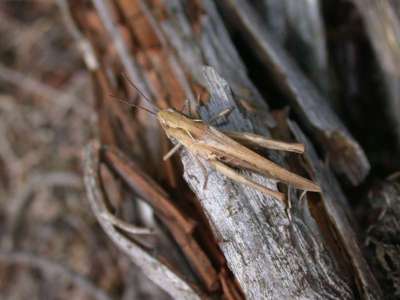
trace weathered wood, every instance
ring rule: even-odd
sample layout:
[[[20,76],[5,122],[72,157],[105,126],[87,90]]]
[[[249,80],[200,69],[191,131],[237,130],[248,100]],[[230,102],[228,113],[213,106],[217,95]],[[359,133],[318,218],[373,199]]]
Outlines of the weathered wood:
[[[379,298],[379,291],[368,268],[363,259],[357,243],[351,228],[351,224],[346,215],[348,206],[338,186],[326,187],[322,196],[311,192],[304,197],[290,187],[288,191],[282,190],[290,196],[289,207],[278,201],[242,185],[234,183],[220,174],[209,169],[206,162],[200,162],[182,150],[182,159],[185,170],[184,176],[197,197],[212,226],[230,269],[236,278],[247,299],[354,299],[358,293],[372,299]],[[196,95],[195,87],[205,87],[211,97],[200,110],[201,118],[207,121],[226,108],[234,108],[233,112],[217,127],[226,130],[253,132],[267,137],[271,135],[268,128],[276,126],[276,122],[268,110],[268,106],[247,75],[246,69],[229,37],[225,26],[213,2],[209,0],[198,1],[188,16],[187,1],[163,1],[158,10],[154,10],[144,1],[140,1],[141,17],[146,19],[152,28],[157,50],[164,54],[155,58],[151,56],[152,50],[134,49],[140,54],[127,56],[137,63],[126,63],[126,57],[119,58],[126,69],[133,68],[133,72],[139,74],[144,86],[148,86],[151,95],[161,95],[159,85],[168,85],[168,81],[159,74],[152,74],[160,71],[147,56],[155,59],[165,58],[162,62],[170,66],[168,76],[174,75],[180,89],[192,103]],[[280,70],[290,78],[295,77],[295,84],[284,80],[298,101],[299,109],[316,140],[333,153],[339,145],[345,148],[345,153],[339,153],[337,157],[331,157],[338,168],[345,172],[353,182],[359,182],[366,174],[369,166],[361,149],[309,83],[296,69]],[[136,254],[132,259],[155,281],[173,297],[188,296],[198,297],[202,294],[187,284],[181,276],[168,274],[184,287],[184,291],[178,291],[178,284],[161,284],[159,275],[163,272],[175,272],[171,268],[155,274],[153,268],[149,270],[145,263],[153,261],[148,257],[143,261],[137,261],[143,253],[135,248]],[[259,183],[274,189],[278,188],[277,183],[271,179],[239,170]],[[324,176],[308,164],[306,169],[297,166],[305,176],[314,176],[317,181],[324,182]],[[268,157],[287,168],[292,168],[280,153],[270,152]],[[314,210],[320,207],[330,217],[321,221]],[[336,252],[331,240],[345,250],[345,255]],[[344,266],[347,262],[345,256],[350,256],[351,274]],[[203,164],[208,170],[208,185],[204,188],[205,176]],[[125,56],[127,49],[117,51],[117,56]],[[116,24],[112,23],[109,32],[115,32]],[[275,63],[288,66],[285,59]],[[97,9],[105,10],[96,0]],[[128,1],[121,1],[123,7],[128,6]],[[230,284],[221,279],[222,287]],[[102,224],[107,233],[112,229]],[[154,79],[157,75],[163,78],[159,81]],[[159,141],[152,135],[152,143]],[[360,283],[355,291],[354,282]],[[119,239],[113,238],[114,242],[120,243]],[[327,235],[336,235],[336,240]],[[213,67],[201,68],[205,64]],[[315,207],[314,201],[322,205]],[[311,158],[319,161],[316,156]]]
[[[219,285],[217,273],[211,262],[194,238],[193,234],[196,224],[176,207],[166,192],[133,162],[124,157],[114,149],[107,149],[104,154],[106,161],[114,172],[118,173],[124,182],[152,206],[155,212],[169,231],[183,252],[198,276],[203,282],[208,292],[213,292],[219,289]]]
[[[321,0],[299,0],[295,1],[289,0],[256,0],[254,7],[259,10],[262,20],[269,31],[281,45],[296,61],[304,72],[309,75],[314,84],[319,88],[321,92],[330,93],[332,88],[329,72],[328,54],[326,42],[324,23],[322,17],[321,4]]]
[[[102,217],[102,212],[107,211],[101,185],[101,180],[99,177],[99,147],[98,143],[92,143],[86,147],[84,162],[84,173],[85,185],[88,197],[92,210],[100,224],[106,233],[113,241],[136,265],[140,267],[147,276],[155,283],[171,295],[172,298],[187,299],[204,299],[206,295],[202,295],[200,291],[187,283],[187,278],[183,279],[180,275],[177,274],[177,270],[170,267],[162,257],[158,257],[150,255],[147,250],[141,245],[126,237],[120,232],[108,221]]]
[[[252,48],[259,57],[270,69],[275,81],[279,84],[292,102],[292,106],[303,120],[302,124],[306,125],[312,134],[314,139],[324,148],[334,169],[340,173],[345,174],[348,179],[355,185],[359,184],[369,172],[370,166],[363,150],[330,107],[328,102],[318,91],[311,82],[301,71],[291,58],[287,55],[285,51],[262,24],[259,17],[251,7],[245,1],[229,0],[222,1],[224,7],[230,11],[234,21],[238,28],[252,45]]]
[[[174,165],[170,161],[163,164],[163,168],[160,168],[163,139],[159,139],[160,128],[152,117],[148,115],[141,116],[136,111],[136,119],[129,118],[129,108],[110,98],[110,94],[119,95],[116,84],[120,71],[119,67],[118,56],[125,56],[121,61],[126,69],[131,68],[145,78],[142,83],[150,86],[145,68],[138,61],[128,62],[136,58],[130,50],[131,45],[124,40],[126,36],[122,35],[120,30],[121,26],[115,18],[117,3],[109,1],[96,2],[96,7],[101,18],[96,20],[96,16],[92,15],[92,23],[87,23],[86,15],[94,13],[92,9],[74,10],[76,18],[87,28],[91,28],[90,41],[94,49],[101,53],[103,44],[99,39],[107,40],[107,36],[111,36],[118,45],[117,62],[112,60],[105,64],[97,64],[97,68],[93,69],[97,95],[96,99],[99,112],[101,138],[104,143],[124,149],[127,153],[132,153],[131,149],[135,147],[134,156],[143,158],[135,161],[150,173],[151,169],[150,162],[157,165],[158,177],[165,168],[170,180],[174,197],[173,201],[182,210],[182,206],[191,210],[188,214],[196,219],[195,233],[192,226],[184,221],[175,222],[172,218],[165,218],[160,211],[167,214],[168,204],[158,202],[164,195],[150,180],[147,185],[147,193],[140,195],[155,206],[155,211],[162,221],[161,227],[164,231],[158,232],[156,246],[153,250],[172,261],[178,273],[185,275],[185,280],[199,284],[198,290],[202,289],[206,290],[211,294],[218,295],[222,293],[233,295],[230,300],[243,299],[231,273],[227,270],[225,260],[216,243],[206,222],[199,222],[206,219],[198,207],[189,202],[194,198],[187,188],[179,191],[181,195],[176,194],[175,185],[184,181],[174,178],[176,170],[167,167]],[[129,167],[127,164],[122,172],[115,172],[126,182],[127,177],[131,180],[139,179],[133,190],[143,192],[143,182],[144,178],[137,167],[135,176],[122,176]],[[182,99],[160,99],[158,104],[162,106],[168,105],[181,106]],[[156,56],[151,43],[150,49],[143,47],[141,55],[147,51],[151,52],[152,60]],[[109,59],[107,52],[100,55],[97,60],[101,61]],[[130,2],[124,2],[128,9],[135,9],[135,5]],[[171,236],[163,227],[163,223],[170,230]],[[159,54],[163,58],[163,49],[158,49]],[[196,279],[202,279],[204,286],[195,280]],[[160,93],[160,89],[154,93],[152,89],[150,95]],[[178,247],[182,250],[176,258]],[[193,268],[188,269],[188,260]],[[135,91],[131,85],[127,92],[129,96],[129,89]],[[104,19],[105,26],[99,23]],[[142,140],[140,135],[148,137]],[[171,243],[173,237],[177,243]],[[142,117],[148,121],[143,123]],[[125,29],[130,28],[124,23]],[[116,63],[117,69],[113,71]],[[117,126],[122,123],[122,128]],[[163,66],[158,63],[157,67]],[[131,182],[127,184],[132,187]]]
[[[185,65],[200,82],[204,80],[198,77],[197,64],[203,61],[214,66],[218,71],[230,84],[234,94],[237,98],[244,97],[243,92],[243,86],[245,86],[247,92],[253,97],[245,97],[257,106],[266,108],[261,98],[247,77],[244,67],[223,28],[223,25],[215,11],[213,5],[208,1],[203,1],[204,7],[207,14],[204,17],[203,23],[202,37],[197,39],[203,43],[196,44],[196,39],[187,31],[180,31],[180,27],[188,30],[189,24],[185,23],[185,18],[180,14],[184,11],[178,7],[171,5],[170,12],[175,13],[179,12],[179,24],[174,24],[166,18],[161,24]],[[201,200],[210,219],[216,218],[223,223],[213,223],[215,227],[222,226],[229,228],[224,222],[225,218],[218,215],[223,208],[213,207],[206,207],[204,203],[218,203],[223,200],[217,201],[217,197],[223,199],[224,195],[223,191],[214,191],[207,195],[203,195],[201,183],[203,182],[200,174],[193,170],[194,166],[192,161],[186,171],[186,177]],[[212,101],[207,105],[208,113],[201,115],[206,119],[217,113],[225,108],[232,106],[239,110],[240,106],[229,101],[224,93],[219,88],[220,94],[214,90],[208,92],[218,94],[219,101]],[[250,125],[247,119],[240,118],[236,120],[234,112],[229,118],[229,123],[221,128],[239,129],[245,131],[250,129],[247,126],[263,134],[268,135],[262,124],[264,122],[255,121],[256,125]],[[224,252],[229,262],[232,270],[237,277],[239,273],[245,273],[242,269],[242,265],[235,262],[234,253],[240,256],[240,248],[236,248],[236,251]],[[255,291],[251,296],[260,296],[263,294],[256,294],[261,291],[257,289],[257,284],[253,280],[254,287],[242,277],[240,281],[241,285],[245,285],[246,295],[249,296],[249,290]],[[368,267],[361,263],[361,273],[367,272],[365,284],[364,288],[370,289],[370,285],[374,287],[374,281],[369,282],[369,272]],[[232,239],[232,234],[229,233],[227,238],[217,230],[220,234],[217,234],[223,241]],[[214,85],[218,86],[218,79],[213,84],[213,79],[219,78],[217,76],[212,79],[208,78],[208,87]],[[258,109],[258,114],[269,117],[268,112]],[[363,260],[359,251],[354,255],[356,259]],[[204,56],[199,56],[197,45],[203,50]],[[345,211],[347,207],[344,199],[341,204]],[[249,224],[245,225],[249,228],[256,228],[255,224]],[[237,219],[243,218],[244,223],[248,216],[237,217]],[[230,104],[223,104],[225,99]],[[197,177],[198,181],[196,188],[196,179],[192,179]],[[233,234],[233,238],[241,239]],[[227,211],[233,205],[228,205]],[[223,186],[225,182],[218,185],[216,186]],[[210,70],[208,74],[214,74]],[[332,118],[336,118],[331,112]],[[220,43],[212,42],[218,40]],[[356,148],[361,150],[357,144]],[[195,172],[196,176],[191,177]],[[350,226],[347,222],[345,226]],[[346,228],[346,230],[351,230],[351,228]],[[354,241],[353,245],[358,245]],[[271,268],[266,265],[265,268]],[[342,199],[339,195],[337,198]]]
[[[380,299],[382,296],[379,285],[376,281],[362,252],[358,241],[358,237],[354,227],[353,217],[351,211],[346,202],[347,201],[336,179],[328,167],[321,162],[314,148],[300,129],[294,122],[289,122],[290,127],[297,140],[305,144],[307,151],[305,155],[307,161],[313,172],[313,177],[320,185],[323,191],[323,205],[331,223],[341,240],[341,244],[350,260],[352,269],[356,278],[355,279],[359,287],[359,291],[364,299]]]
[[[392,118],[396,126],[397,141],[400,146],[400,123],[399,119],[400,107],[400,2],[393,0],[382,0],[378,1],[370,0],[352,0],[362,16],[366,30],[375,52],[378,60],[379,66],[383,76],[383,83],[386,90],[386,96],[390,109],[388,109],[389,114]]]
[[[229,180],[220,174],[209,170],[207,187],[203,189],[204,173],[200,165],[185,151],[182,158],[185,168],[185,178],[198,197],[207,214],[219,240],[219,244],[227,259],[230,268],[235,275],[248,299],[351,299],[353,296],[348,284],[340,277],[333,258],[326,249],[324,240],[317,226],[309,214],[306,202],[301,214],[291,211],[289,217],[285,206],[277,200]],[[208,119],[219,110],[231,107],[236,107],[228,118],[226,128],[237,130],[251,131],[255,128],[259,131],[266,132],[265,128],[257,128],[254,116],[245,117],[233,97],[228,83],[211,68],[205,68],[204,73],[205,81],[211,97],[207,110],[202,110],[202,117]],[[275,189],[277,184],[265,177],[245,172],[246,176],[250,176],[255,181]],[[294,192],[290,194],[293,202],[300,201]]]

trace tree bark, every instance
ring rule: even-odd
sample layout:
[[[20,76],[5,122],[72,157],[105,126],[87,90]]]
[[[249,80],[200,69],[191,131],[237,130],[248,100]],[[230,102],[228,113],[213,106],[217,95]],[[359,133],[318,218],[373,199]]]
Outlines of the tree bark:
[[[258,50],[263,67],[272,67],[269,80],[276,82],[283,88],[300,118],[296,124],[284,111],[271,113],[268,104],[251,79],[227,28],[233,30],[231,23],[222,18],[214,2],[210,0],[149,2],[145,1],[93,1],[93,6],[86,6],[77,1],[70,4],[72,19],[80,30],[79,39],[84,42],[83,55],[94,80],[100,142],[125,153],[126,159],[115,162],[106,157],[102,160],[128,187],[132,196],[143,198],[153,207],[157,226],[167,242],[158,244],[159,249],[146,249],[136,243],[132,246],[123,234],[100,218],[98,203],[108,186],[97,184],[101,179],[96,162],[98,152],[91,147],[86,156],[86,185],[93,210],[107,234],[152,280],[174,298],[183,299],[211,298],[246,299],[357,299],[381,299],[381,291],[365,259],[358,242],[355,224],[348,202],[330,167],[324,164],[314,148],[325,149],[335,170],[345,174],[353,184],[360,184],[370,169],[365,154],[324,98],[279,45],[263,28],[252,8],[244,1],[224,1],[221,10],[232,17],[248,41],[240,46]],[[184,148],[179,157],[163,164],[161,155],[166,153],[168,142],[154,118],[143,111],[129,112],[128,108],[109,96],[134,97],[134,104],[153,109],[119,74],[123,73],[160,108],[173,107],[179,109],[187,98],[192,108],[198,95],[201,101],[200,117],[205,123],[225,108],[233,108],[233,112],[215,127],[219,129],[252,132],[266,136],[301,142],[306,145],[306,158],[269,151],[262,153],[289,170],[310,178],[321,186],[323,192],[303,195],[291,187],[283,187],[268,177],[237,170],[259,183],[285,193],[290,202],[285,204],[226,178],[209,167],[207,162],[197,159]],[[207,281],[193,254],[193,244],[210,267],[211,280]],[[155,193],[140,193],[141,186],[133,183],[148,177],[152,177]],[[186,230],[180,215],[196,223],[193,230]],[[162,208],[171,207],[175,217],[167,219]],[[185,259],[175,259],[170,253],[179,250]],[[155,194],[169,203],[159,204],[152,198]],[[136,162],[134,167],[129,167],[129,160]],[[129,170],[123,176],[124,163]]]

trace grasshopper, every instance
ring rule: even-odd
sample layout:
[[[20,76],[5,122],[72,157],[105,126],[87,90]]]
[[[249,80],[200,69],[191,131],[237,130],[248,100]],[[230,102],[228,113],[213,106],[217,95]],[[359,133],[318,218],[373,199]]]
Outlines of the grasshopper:
[[[245,184],[266,194],[277,198],[283,201],[285,198],[283,193],[271,190],[236,172],[230,165],[246,169],[285,183],[292,185],[297,188],[308,191],[321,192],[320,187],[311,181],[303,177],[289,171],[241,144],[234,139],[236,139],[253,144],[257,139],[262,147],[267,147],[267,143],[271,144],[268,148],[277,148],[284,151],[286,145],[286,150],[300,152],[301,146],[298,144],[292,144],[269,140],[261,136],[246,133],[242,134],[239,133],[225,134],[217,129],[198,120],[191,119],[183,114],[173,109],[166,109],[157,112],[157,119],[168,137],[175,140],[196,157],[200,157],[207,161],[214,169],[229,178],[240,183]],[[266,144],[261,144],[262,140]]]
[[[316,184],[308,179],[287,170],[243,145],[246,144],[271,149],[288,151],[300,153],[304,153],[304,147],[302,144],[290,143],[268,139],[264,137],[250,133],[224,133],[198,119],[193,119],[171,108],[161,110],[157,108],[157,112],[151,112],[156,115],[158,121],[165,132],[168,138],[177,142],[177,145],[164,158],[170,157],[179,147],[184,146],[195,158],[199,157],[208,162],[212,168],[234,181],[247,185],[265,194],[276,198],[284,202],[285,200],[285,195],[279,191],[275,191],[257,183],[251,179],[238,173],[233,167],[242,168],[263,175],[305,191],[321,192],[320,187]],[[130,81],[143,98],[154,107],[151,101]],[[145,108],[129,103],[131,105],[143,109]]]

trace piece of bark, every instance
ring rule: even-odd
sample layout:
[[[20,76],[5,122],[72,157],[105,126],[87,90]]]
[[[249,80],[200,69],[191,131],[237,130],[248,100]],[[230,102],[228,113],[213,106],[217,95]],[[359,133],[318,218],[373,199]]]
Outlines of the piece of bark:
[[[184,150],[182,160],[185,167],[185,178],[198,197],[208,216],[230,267],[240,284],[247,299],[352,299],[353,295],[348,283],[339,274],[334,259],[326,248],[324,238],[309,213],[299,214],[295,212],[289,217],[285,206],[279,201],[239,184],[235,183],[209,168],[207,188],[203,189],[204,173],[201,166]],[[238,108],[228,84],[211,68],[204,68],[204,75],[211,98],[207,110],[203,110],[202,117],[206,119],[218,111],[230,107]],[[252,131],[256,123],[252,116],[247,118],[236,108],[228,117],[228,128],[235,130]],[[276,182],[262,176],[242,172],[257,182],[276,189]],[[300,201],[295,193],[291,193],[292,202]],[[306,201],[304,211],[308,211]],[[257,130],[266,131],[262,127]]]
[[[262,103],[263,101],[246,75],[244,67],[223,27],[224,26],[215,10],[214,6],[208,1],[203,1],[203,8],[205,14],[201,23],[203,26],[202,36],[195,39],[187,30],[189,26],[182,14],[183,9],[176,4],[168,7],[171,13],[179,14],[178,24],[175,24],[171,21],[167,19],[160,23],[177,51],[181,59],[197,80],[204,81],[199,77],[196,64],[206,61],[208,64],[212,64],[222,75],[227,77],[234,93],[239,99],[242,97],[251,103],[256,104],[257,108],[266,108]],[[266,122],[256,122],[258,126],[253,126],[242,119],[235,121],[235,114],[231,115],[225,128],[232,128],[234,125],[243,130],[248,131],[248,126],[268,136],[268,132],[263,128],[261,124]],[[208,118],[227,107],[223,105],[223,98],[220,94],[219,101],[211,101],[208,106]],[[269,118],[269,113],[263,109],[258,109],[258,114]],[[234,259],[231,254],[224,253],[228,260]],[[241,107],[234,103],[229,104],[239,110]],[[194,186],[196,179],[187,176]],[[204,55],[199,57],[199,48],[203,51]],[[198,183],[198,189],[201,189],[201,177]],[[252,96],[244,96],[243,90],[246,90],[247,94]],[[180,32],[179,28],[185,28],[187,31]],[[238,279],[242,286],[247,284]],[[211,218],[210,213],[206,208],[207,215]],[[196,45],[196,40],[200,40],[202,42]],[[217,235],[224,241],[223,235]],[[207,118],[203,113],[203,117]],[[241,269],[236,265],[237,269]]]
[[[88,197],[92,210],[103,229],[113,241],[136,265],[140,267],[147,276],[155,283],[170,294],[172,298],[187,299],[205,299],[205,295],[201,294],[200,289],[196,289],[193,285],[189,285],[181,276],[177,275],[176,269],[172,269],[162,257],[151,256],[141,245],[134,242],[126,237],[113,227],[114,226],[102,217],[102,212],[107,211],[99,177],[99,146],[95,142],[86,147],[84,162],[84,173],[85,185]]]
[[[217,273],[215,269],[212,265],[209,259],[192,235],[195,227],[195,222],[186,216],[178,209],[165,191],[144,172],[131,161],[129,161],[114,149],[109,149],[104,152],[105,159],[113,170],[120,175],[121,179],[153,207],[156,213],[170,232],[191,264],[197,275],[203,282],[209,292],[213,292],[219,289],[219,283],[217,279]]]
[[[260,9],[262,19],[269,31],[280,43],[297,62],[302,69],[318,87],[321,92],[330,93],[332,88],[329,73],[328,54],[326,42],[325,31],[322,16],[320,0],[299,0],[295,1],[289,0],[257,0],[255,4],[256,9]]]
[[[275,80],[291,100],[292,106],[302,119],[302,124],[306,125],[315,140],[317,140],[325,150],[333,167],[337,172],[345,174],[352,184],[357,185],[364,179],[370,170],[370,166],[363,150],[355,140],[330,107],[328,101],[318,91],[310,81],[300,70],[291,58],[287,55],[285,50],[277,43],[265,27],[263,27],[259,17],[251,7],[244,1],[230,0],[226,0],[221,2],[226,9],[230,11],[234,23],[251,45],[255,52],[263,63],[270,68]]]

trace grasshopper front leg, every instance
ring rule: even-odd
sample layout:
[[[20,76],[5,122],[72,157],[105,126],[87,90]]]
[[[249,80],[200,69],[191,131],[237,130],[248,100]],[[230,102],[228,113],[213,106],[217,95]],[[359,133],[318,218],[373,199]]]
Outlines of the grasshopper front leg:
[[[275,197],[280,200],[284,203],[285,201],[285,196],[282,192],[275,191],[257,183],[249,178],[242,175],[237,172],[232,168],[221,162],[216,159],[209,159],[208,161],[213,168],[217,171],[221,173],[230,179],[242,184],[244,184],[261,192],[269,196]]]
[[[218,119],[225,117],[231,113],[233,109],[234,108],[229,108],[222,111],[217,115],[210,119],[209,123],[211,124],[215,123]],[[165,161],[167,160],[179,150],[181,149],[182,145],[179,143],[172,148],[172,149],[168,151],[168,153],[163,156],[163,160]],[[203,122],[203,120],[199,119],[193,119],[194,122]],[[188,105],[189,105],[189,101],[187,99],[185,102],[185,106]],[[199,99],[197,99],[198,104],[199,103]],[[188,134],[190,134],[189,131]],[[196,110],[197,112],[197,107]]]

